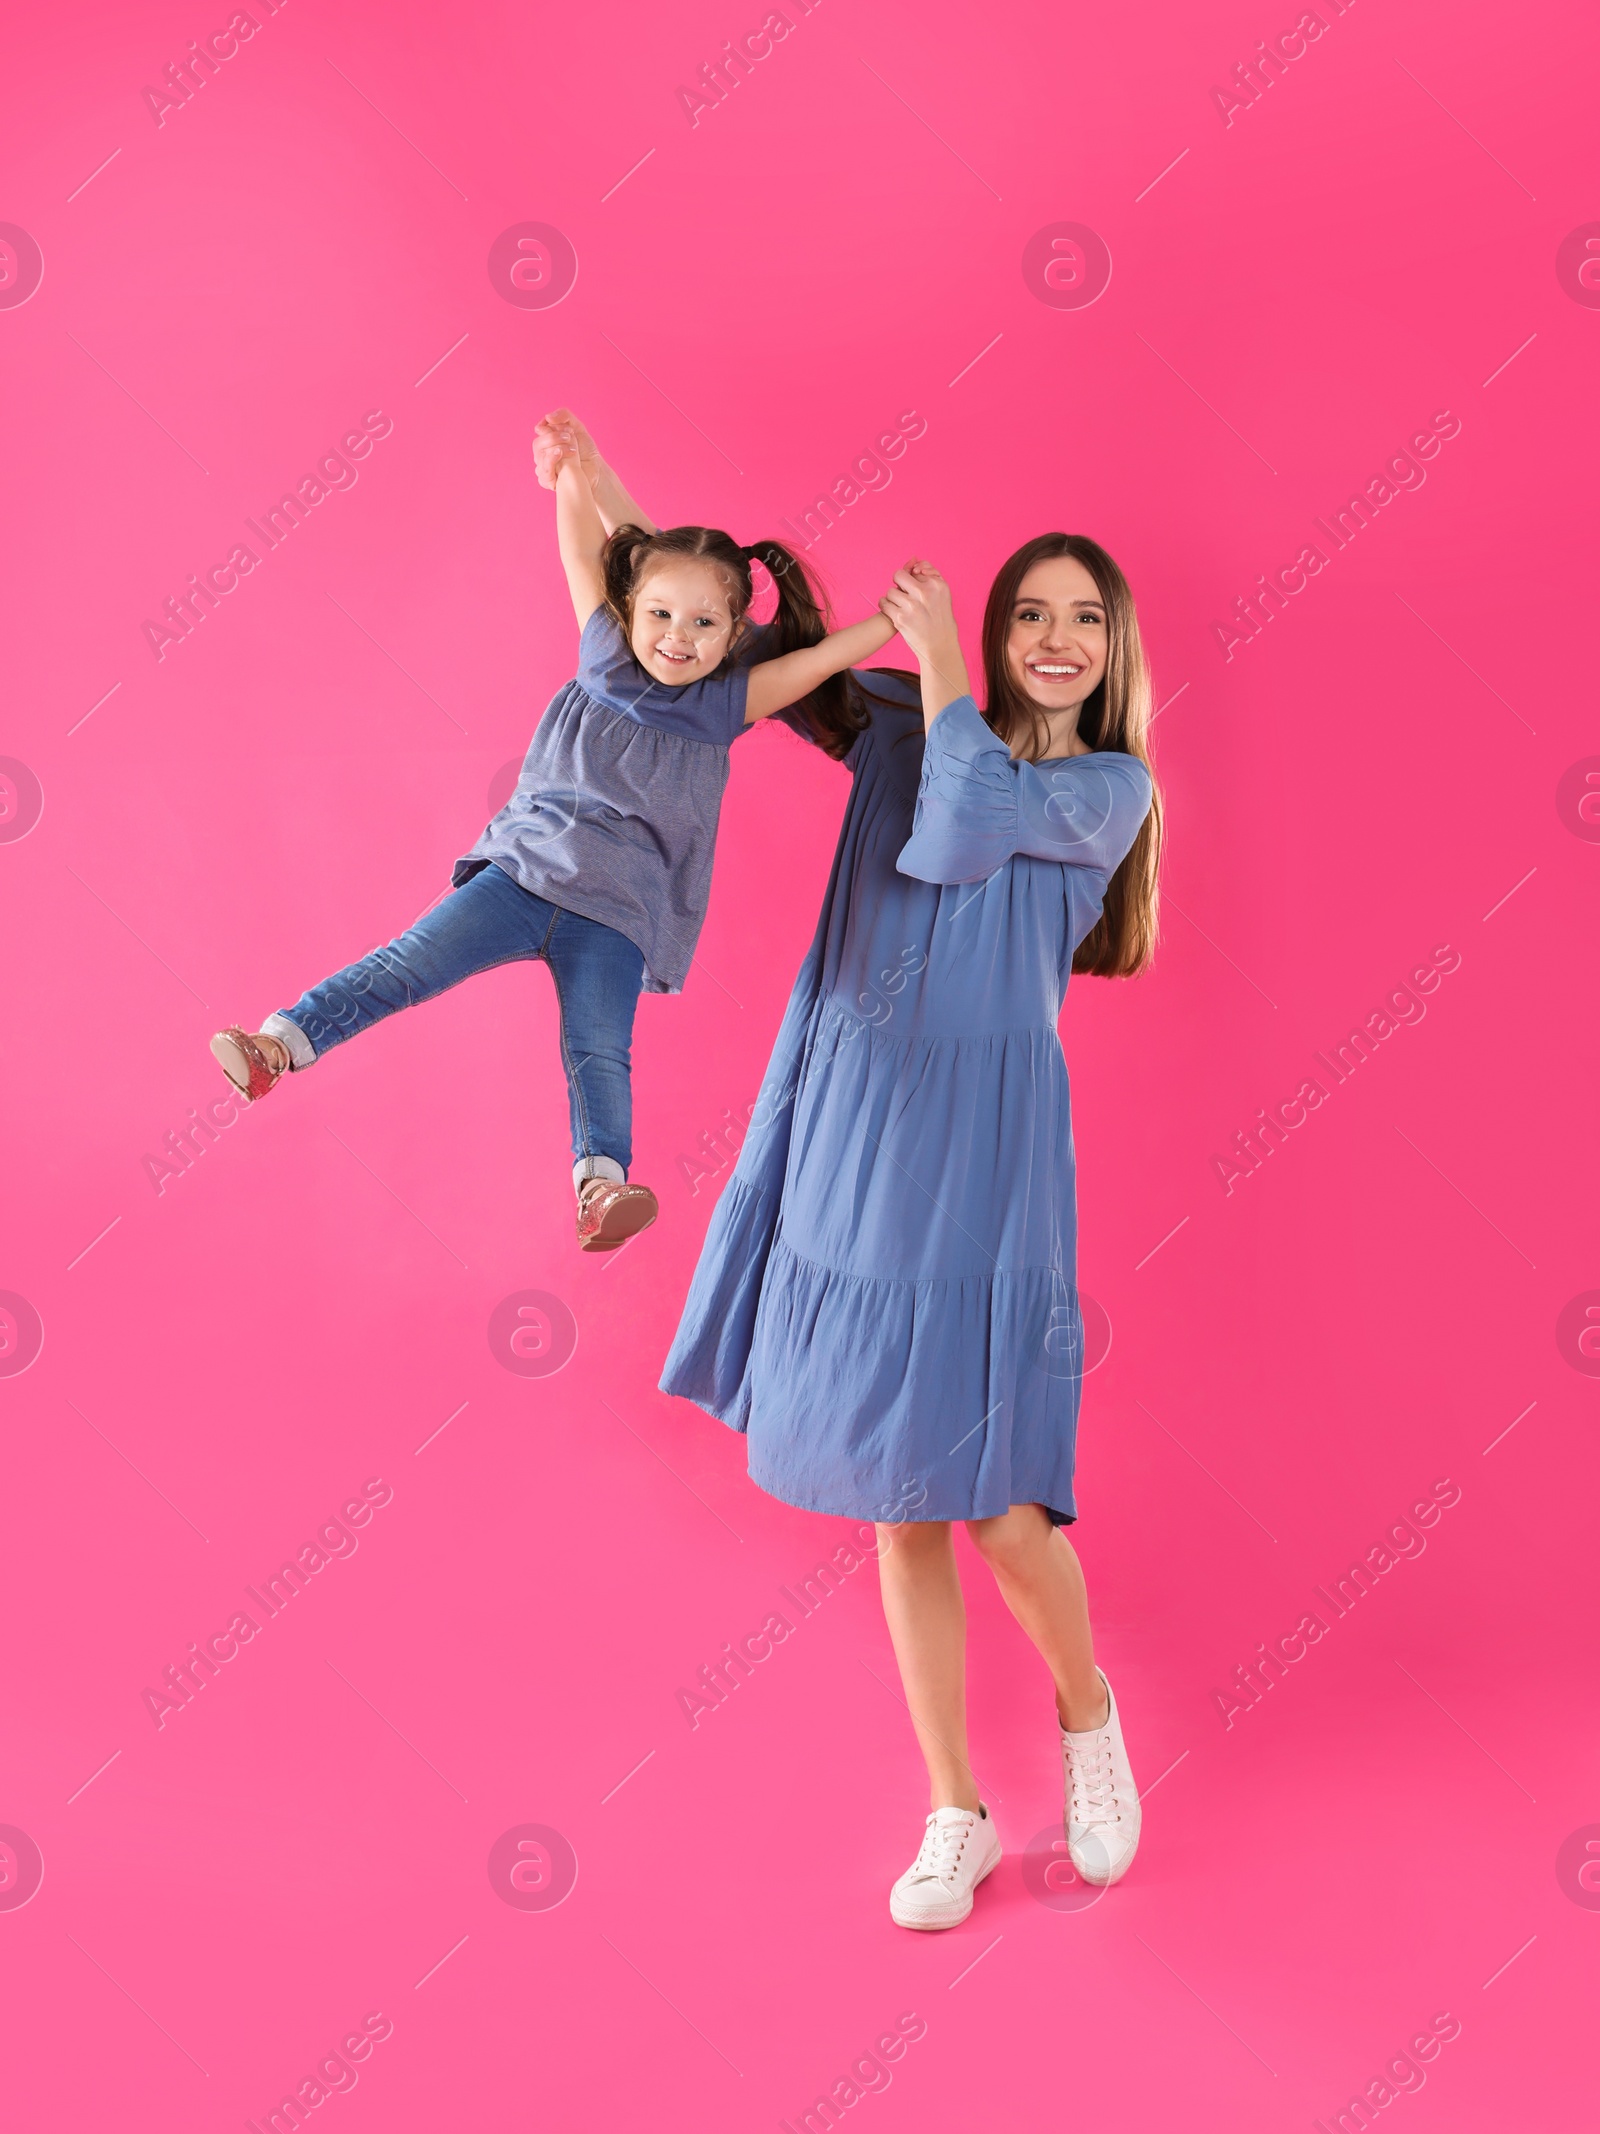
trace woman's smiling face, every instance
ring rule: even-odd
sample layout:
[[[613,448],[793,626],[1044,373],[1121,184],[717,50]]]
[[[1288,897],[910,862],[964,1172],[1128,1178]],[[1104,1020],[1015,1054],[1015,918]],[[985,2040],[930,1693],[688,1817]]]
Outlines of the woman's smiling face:
[[[1025,574],[1014,601],[1006,644],[1007,669],[1018,691],[1045,712],[1063,712],[1082,705],[1104,678],[1110,645],[1104,600],[1088,567],[1074,557],[1062,556],[1040,560]]]

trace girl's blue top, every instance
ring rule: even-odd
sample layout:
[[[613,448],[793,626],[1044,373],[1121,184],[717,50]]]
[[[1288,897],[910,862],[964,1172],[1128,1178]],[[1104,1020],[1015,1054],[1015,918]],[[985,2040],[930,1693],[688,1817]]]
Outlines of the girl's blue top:
[[[639,948],[645,960],[645,991],[681,991],[705,915],[730,746],[744,731],[749,669],[770,654],[771,632],[759,626],[749,631],[734,656],[703,679],[676,686],[656,682],[635,659],[616,620],[602,606],[581,632],[579,673],[555,695],[532,736],[516,790],[451,874],[457,887],[491,862],[546,901],[618,930]]]

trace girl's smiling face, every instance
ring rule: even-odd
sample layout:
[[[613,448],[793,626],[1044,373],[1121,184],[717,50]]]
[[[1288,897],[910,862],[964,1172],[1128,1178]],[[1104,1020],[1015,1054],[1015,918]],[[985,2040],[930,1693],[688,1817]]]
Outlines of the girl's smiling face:
[[[1076,558],[1064,556],[1039,560],[1024,576],[1014,603],[1006,643],[1006,663],[1013,683],[1026,698],[1047,713],[1074,710],[1085,702],[1105,676],[1109,645],[1105,603],[1091,572]]]
[[[723,661],[739,634],[726,577],[712,565],[690,557],[659,556],[650,562],[632,593],[630,646],[638,662],[656,680],[673,687],[706,677]]]

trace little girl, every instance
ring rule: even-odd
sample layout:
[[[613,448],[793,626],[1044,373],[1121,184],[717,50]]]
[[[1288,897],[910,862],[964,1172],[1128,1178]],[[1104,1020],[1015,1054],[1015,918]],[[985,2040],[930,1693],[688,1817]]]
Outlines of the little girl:
[[[541,480],[555,489],[559,548],[581,633],[578,675],[553,698],[532,739],[515,792],[452,872],[453,892],[390,944],[320,983],[251,1032],[235,1025],[212,1039],[211,1052],[250,1103],[354,1034],[479,972],[512,960],[545,960],[556,988],[570,1107],[579,1248],[613,1249],[657,1218],[656,1195],[627,1177],[631,1158],[631,1035],[639,992],[680,992],[705,914],[729,745],[752,723],[795,706],[787,721],[834,756],[845,755],[862,721],[846,693],[844,670],[887,644],[894,627],[881,615],[826,635],[823,610],[799,560],[776,541],[742,547],[716,528],[656,528],[634,505],[577,420],[564,408],[538,425],[534,448]],[[751,623],[754,560],[773,575],[778,605],[770,625]]]

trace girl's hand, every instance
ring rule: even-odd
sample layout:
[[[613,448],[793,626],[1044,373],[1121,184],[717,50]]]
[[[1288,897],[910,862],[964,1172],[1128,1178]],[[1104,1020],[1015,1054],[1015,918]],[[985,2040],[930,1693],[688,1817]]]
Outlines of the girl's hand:
[[[592,489],[596,486],[603,468],[603,463],[591,434],[569,408],[561,407],[546,415],[536,427],[533,449],[540,482],[552,488],[563,460],[573,459]]]
[[[542,486],[554,489],[562,465],[569,460],[580,465],[576,438],[572,430],[560,417],[564,410],[541,419],[536,426],[532,442],[536,471]]]
[[[550,411],[536,426],[532,447],[537,477],[543,486],[555,490],[562,466],[570,465],[581,476],[594,501],[607,535],[624,523],[637,525],[647,532],[655,531],[655,524],[622,486],[613,468],[605,461],[586,426],[566,407]]]
[[[568,456],[574,456],[568,444],[549,427],[548,421],[541,421],[536,427],[532,443],[532,449],[537,477],[541,485],[552,490],[556,487],[561,466]]]
[[[592,435],[582,421],[569,408],[563,407],[552,412],[545,420],[565,434],[574,446],[582,468],[591,481],[603,463]]]
[[[932,564],[920,559],[913,559],[895,574],[892,586],[880,603],[881,610],[922,663],[958,640],[949,585]]]

